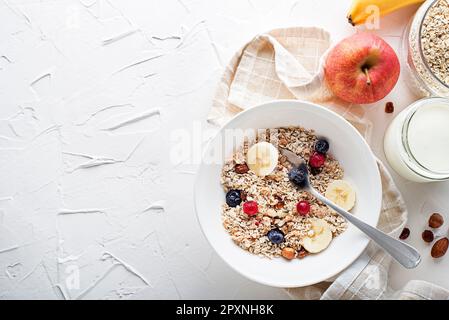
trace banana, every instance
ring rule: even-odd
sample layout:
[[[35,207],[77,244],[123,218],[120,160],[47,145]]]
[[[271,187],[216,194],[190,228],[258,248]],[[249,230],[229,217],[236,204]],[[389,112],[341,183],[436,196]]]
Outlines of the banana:
[[[335,180],[328,186],[325,193],[325,197],[347,211],[351,210],[354,207],[356,199],[356,194],[353,188],[349,182],[342,180]]]
[[[276,147],[271,144],[267,142],[260,142],[250,147],[247,153],[247,164],[250,170],[254,172],[257,175],[263,177],[272,173],[277,165],[278,163],[279,153]]]
[[[372,17],[376,12],[374,8],[378,9],[380,16],[382,16],[397,10],[403,7],[413,4],[421,3],[426,0],[354,0],[347,16],[348,22],[354,26],[362,24],[366,22],[368,18]]]
[[[322,251],[328,247],[332,239],[332,234],[331,229],[329,225],[325,220],[321,219],[311,219],[310,221],[312,228],[307,236],[302,239],[302,245],[308,252],[313,253],[317,253]]]

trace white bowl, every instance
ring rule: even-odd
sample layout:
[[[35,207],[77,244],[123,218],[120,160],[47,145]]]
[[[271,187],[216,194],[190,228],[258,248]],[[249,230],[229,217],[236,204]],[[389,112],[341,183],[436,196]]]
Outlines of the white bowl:
[[[222,226],[221,207],[225,200],[225,193],[220,183],[221,164],[232,155],[234,145],[224,145],[220,163],[210,163],[206,159],[214,148],[220,149],[225,129],[272,128],[287,126],[299,126],[315,130],[317,135],[325,137],[329,140],[332,153],[346,171],[344,179],[349,181],[355,186],[357,194],[357,203],[352,213],[371,225],[376,226],[381,208],[381,181],[376,161],[370,148],[358,131],[342,117],[323,107],[311,103],[291,100],[280,100],[254,107],[240,113],[226,124],[211,141],[204,153],[203,160],[198,172],[194,189],[194,201],[198,219],[204,234],[217,253],[228,265],[247,278],[266,285],[278,287],[300,287],[314,284],[329,279],[342,271],[355,261],[369,243],[369,239],[351,224],[343,234],[334,239],[326,250],[318,254],[309,256],[302,260],[296,259],[289,261],[281,258],[269,259],[254,255],[237,246]]]

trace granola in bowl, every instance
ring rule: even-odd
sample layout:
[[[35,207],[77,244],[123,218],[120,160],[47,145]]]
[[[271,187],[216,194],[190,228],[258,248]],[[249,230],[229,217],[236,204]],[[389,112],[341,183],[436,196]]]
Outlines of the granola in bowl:
[[[278,148],[285,148],[308,160],[311,184],[322,194],[338,197],[339,188],[344,182],[344,170],[328,150],[330,146],[325,139],[319,139],[313,131],[300,127],[286,127],[267,130],[253,141],[246,140],[242,147],[235,152],[230,160],[223,165],[221,176],[221,183],[226,193],[226,202],[222,207],[222,221],[225,229],[237,245],[253,254],[270,258],[282,257],[286,259],[303,258],[310,253],[317,253],[327,247],[331,240],[345,231],[347,227],[346,220],[309,194],[292,183],[292,166],[284,156],[270,158],[274,165],[266,173],[260,174],[261,170],[249,161],[252,150],[262,143],[272,146],[264,146],[266,153],[258,151],[261,158],[277,153]],[[341,206],[349,203],[348,211],[355,203],[355,194],[348,198],[348,194],[344,194],[344,199],[331,199],[335,202],[339,200]],[[270,166],[268,159],[265,169]],[[344,185],[342,190],[351,187]]]

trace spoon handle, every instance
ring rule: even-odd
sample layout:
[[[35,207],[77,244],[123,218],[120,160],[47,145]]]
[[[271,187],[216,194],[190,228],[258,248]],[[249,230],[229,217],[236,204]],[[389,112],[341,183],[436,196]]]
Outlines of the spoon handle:
[[[402,265],[407,269],[411,269],[417,267],[421,260],[421,257],[418,251],[409,245],[399,240],[394,238],[364,222],[335,204],[326,198],[317,191],[311,187],[309,187],[309,192],[318,199],[334,210],[354,225],[363,232],[387,252]]]

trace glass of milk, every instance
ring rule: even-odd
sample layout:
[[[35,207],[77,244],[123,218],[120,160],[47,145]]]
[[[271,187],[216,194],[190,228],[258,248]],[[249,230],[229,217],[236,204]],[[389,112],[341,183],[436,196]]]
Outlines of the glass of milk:
[[[385,135],[384,142],[384,148],[386,157],[389,163],[394,170],[403,177],[409,180],[417,182],[424,182],[441,181],[449,179],[449,99],[441,98],[428,98],[417,101],[401,112],[392,122]]]

